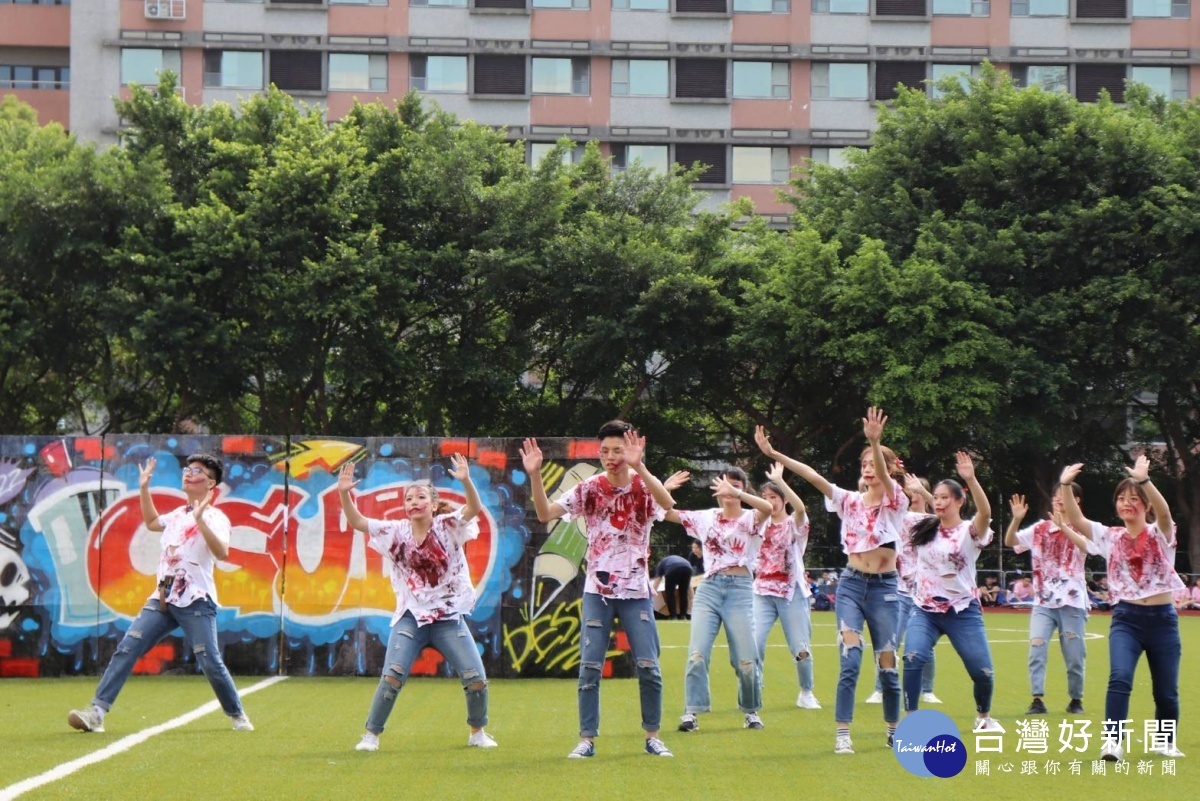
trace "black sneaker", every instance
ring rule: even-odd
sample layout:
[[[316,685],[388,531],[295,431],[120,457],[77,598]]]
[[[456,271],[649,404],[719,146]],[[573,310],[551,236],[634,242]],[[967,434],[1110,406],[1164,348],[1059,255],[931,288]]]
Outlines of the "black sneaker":
[[[682,732],[688,732],[697,731],[699,727],[697,717],[692,714],[686,714],[681,717],[681,720],[678,726],[678,730]]]
[[[894,734],[888,734],[886,738],[886,744],[889,749],[894,749]]]
[[[1066,709],[1067,713],[1074,714],[1084,714],[1085,711],[1082,703],[1080,699],[1071,699],[1070,703]]]
[[[1042,699],[1035,697],[1026,712],[1027,715],[1044,715],[1048,713],[1048,711]]]

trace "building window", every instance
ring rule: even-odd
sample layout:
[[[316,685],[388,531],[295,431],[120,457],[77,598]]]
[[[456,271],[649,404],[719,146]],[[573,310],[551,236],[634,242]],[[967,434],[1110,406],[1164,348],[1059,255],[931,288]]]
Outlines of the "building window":
[[[1079,19],[1124,19],[1128,17],[1128,0],[1075,0],[1075,17]]]
[[[1161,95],[1168,100],[1188,100],[1190,96],[1189,90],[1188,67],[1156,67],[1134,66],[1131,69],[1130,81],[1147,85],[1153,94]]]
[[[588,9],[590,6],[590,0],[532,0],[532,8],[561,9]]]
[[[529,148],[529,166],[536,166],[554,151],[557,145],[556,143],[530,143]],[[582,161],[586,148],[581,144],[576,144],[561,153],[561,164],[565,165]]]
[[[263,69],[264,55],[262,51],[228,51],[210,50],[204,52],[204,87],[209,88],[241,88],[259,90],[263,88]]]
[[[388,5],[389,0],[327,0],[330,5],[342,4],[351,5],[365,5],[384,6]],[[410,5],[419,5],[418,0],[410,0]]]
[[[733,65],[733,98],[766,98],[785,99],[790,97],[789,64],[785,62],[769,62],[735,61]]]
[[[586,95],[590,94],[589,72],[589,60],[585,58],[543,58],[533,57],[531,69],[531,85],[533,94],[553,94]]]
[[[665,60],[638,60],[614,59],[611,66],[612,76],[612,95],[618,96],[665,97],[669,96],[669,62]]]
[[[429,7],[466,7],[468,4],[467,0],[409,0],[409,5],[416,7],[426,6]]]
[[[412,55],[410,59],[410,88],[418,91],[430,93],[466,93],[468,88],[467,73],[467,56],[434,56]]]
[[[0,65],[0,89],[69,90],[70,76],[70,67],[59,67],[16,65]]]
[[[71,5],[70,0],[0,0],[0,5],[9,4],[32,5],[42,5],[67,6]]]
[[[1068,17],[1070,0],[1012,0],[1011,7],[1011,16],[1016,17],[1032,16],[1037,17]]]
[[[790,0],[733,0],[733,13],[766,13],[787,14],[790,10]]]
[[[829,14],[860,14],[865,15],[870,13],[870,0],[812,0],[812,13]]]
[[[937,87],[944,78],[954,77],[964,91],[969,91],[968,79],[978,76],[979,69],[978,65],[958,64],[933,64],[931,71],[931,96],[935,99],[940,99],[945,93]]]
[[[727,61],[718,59],[677,59],[675,65],[675,98],[689,98],[722,99],[727,97]]]
[[[612,148],[613,152],[613,167],[617,170],[623,170],[635,164],[640,164],[654,172],[666,175],[670,169],[669,147],[665,145],[621,144],[614,144]]]
[[[526,4],[527,0],[473,0],[473,5],[475,8],[498,9],[523,10],[527,8]]]
[[[812,98],[817,99],[842,99],[865,100],[869,98],[869,65],[865,63],[836,62],[838,63],[812,63]]]
[[[928,13],[927,0],[875,0],[875,7],[874,12],[875,16],[898,17],[925,17]]]
[[[675,0],[675,11],[678,13],[717,13],[722,14],[727,13],[728,9],[727,0]]]
[[[146,85],[156,85],[161,72],[169,70],[179,76],[181,68],[181,60],[180,51],[174,50],[123,48],[121,52],[121,84],[126,85],[134,83]]]
[[[1082,102],[1098,102],[1102,89],[1107,90],[1112,100],[1118,103],[1123,102],[1126,73],[1126,65],[1100,64],[1077,64],[1076,69],[1076,97]]]
[[[725,145],[683,143],[675,145],[675,162],[689,169],[697,162],[708,166],[697,178],[696,182],[702,184],[727,184],[727,149]]]
[[[617,10],[665,11],[670,9],[670,0],[612,0],[612,9]]]
[[[474,55],[474,64],[473,71],[474,81],[472,92],[476,94],[501,95],[526,95],[526,60],[524,56],[499,55]]]
[[[1065,92],[1069,90],[1068,73],[1068,65],[1016,65],[1011,68],[1015,84],[1021,88],[1038,86],[1045,91],[1058,91]]]
[[[840,169],[849,166],[849,162],[848,155],[852,148],[839,147],[813,147],[811,150],[811,157],[812,161],[828,165]]]
[[[1190,0],[1132,0],[1132,15],[1136,18],[1190,18]]]
[[[790,177],[790,167],[787,147],[736,147],[732,147],[732,184],[786,184]]]
[[[329,53],[329,91],[387,91],[387,56],[383,54],[363,54]]]
[[[990,17],[990,0],[933,0],[932,10],[934,15],[944,15],[986,17]]]
[[[296,91],[317,92],[322,91],[322,69],[323,53],[316,51],[281,51],[270,51],[269,62],[270,81],[283,91]]]
[[[875,100],[880,101],[892,100],[899,96],[899,86],[903,85],[911,89],[923,87],[926,76],[926,65],[922,62],[881,61],[876,63],[875,94]]]

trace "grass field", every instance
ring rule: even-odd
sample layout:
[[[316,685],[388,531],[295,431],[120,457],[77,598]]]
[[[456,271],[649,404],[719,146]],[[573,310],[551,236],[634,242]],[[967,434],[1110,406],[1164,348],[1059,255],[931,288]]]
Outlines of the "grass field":
[[[1189,725],[1187,714],[1200,707],[1200,683],[1190,678],[1200,660],[1200,617],[1184,617],[1179,745],[1190,756],[1175,761],[1176,776],[1161,776],[1162,759],[1153,757],[1151,775],[1138,775],[1141,746],[1135,742],[1129,774],[1118,774],[1108,762],[1105,775],[1091,775],[1098,742],[1083,754],[1059,753],[1057,726],[1066,716],[1065,672],[1057,645],[1052,645],[1047,690],[1051,726],[1048,755],[1017,753],[1016,725],[1029,702],[1026,666],[1028,616],[1016,612],[986,615],[998,683],[992,713],[1007,727],[1003,754],[976,754],[970,728],[974,710],[969,678],[944,639],[940,646],[936,691],[945,703],[939,708],[957,721],[970,755],[963,773],[951,780],[921,779],[905,773],[885,744],[880,706],[860,704],[856,709],[854,757],[833,755],[833,705],[838,663],[832,614],[815,614],[816,693],[825,708],[813,712],[795,708],[796,676],[778,628],[773,631],[765,669],[763,731],[745,731],[735,704],[735,681],[723,646],[715,651],[712,683],[715,712],[701,717],[701,731],[687,735],[673,731],[681,710],[688,623],[660,622],[664,678],[664,739],[677,755],[673,761],[643,755],[635,679],[603,681],[601,735],[594,760],[566,760],[578,733],[574,680],[512,680],[491,682],[490,731],[502,747],[486,751],[467,749],[463,694],[456,680],[416,679],[403,691],[377,754],[354,752],[377,679],[290,678],[246,697],[245,706],[258,730],[236,734],[219,711],[151,738],[121,753],[19,797],[26,799],[236,798],[241,799],[413,798],[444,799],[735,799],[911,796],[912,792],[953,799],[1095,798],[1098,794],[1185,797],[1200,791],[1200,737]],[[66,726],[66,712],[90,700],[96,678],[0,681],[0,726],[5,742],[0,767],[0,800],[11,796],[3,789],[187,712],[214,698],[201,677],[131,678],[102,734],[82,735]],[[1107,616],[1093,616],[1089,623],[1089,664],[1084,717],[1099,731],[1107,676]],[[1139,666],[1131,711],[1136,737],[1153,711],[1145,660]],[[865,670],[858,692],[860,703],[872,690]],[[987,757],[991,775],[976,775],[976,760]],[[1039,775],[1021,775],[1023,761],[1036,761]],[[1044,763],[1060,760],[1060,775],[1045,775]],[[1081,776],[1068,773],[1071,759],[1082,759]],[[258,678],[238,678],[239,688],[252,686]]]

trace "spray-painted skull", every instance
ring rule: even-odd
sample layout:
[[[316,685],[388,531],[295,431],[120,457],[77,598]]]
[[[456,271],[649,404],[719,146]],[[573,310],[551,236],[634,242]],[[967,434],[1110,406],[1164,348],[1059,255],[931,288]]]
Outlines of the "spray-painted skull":
[[[9,546],[7,542],[15,542],[15,537],[0,529],[0,631],[6,630],[16,619],[20,613],[20,608],[30,597],[28,568],[15,549]]]

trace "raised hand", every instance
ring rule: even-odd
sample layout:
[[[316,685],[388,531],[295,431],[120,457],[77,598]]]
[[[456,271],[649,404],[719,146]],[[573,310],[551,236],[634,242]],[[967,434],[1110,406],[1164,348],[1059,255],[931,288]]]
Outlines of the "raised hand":
[[[723,476],[715,479],[710,486],[714,496],[719,498],[728,497],[735,497],[740,494],[741,490],[734,486]]]
[[[205,495],[204,499],[192,509],[193,518],[198,522],[202,519],[202,515],[205,509],[209,507],[215,499],[216,495],[215,488],[209,490]]]
[[[1148,478],[1150,465],[1149,459],[1144,455],[1139,455],[1135,460],[1133,467],[1127,467],[1126,470],[1130,478],[1140,483]]]
[[[912,495],[919,496],[923,496],[925,488],[921,483],[919,478],[913,474],[909,473],[904,473],[904,485],[906,490]]]
[[[151,457],[143,464],[139,465],[139,488],[148,488],[154,471],[156,467],[157,462],[155,457]]]
[[[1012,515],[1014,521],[1018,521],[1023,520],[1028,511],[1028,506],[1024,495],[1015,494],[1010,497],[1010,508]]]
[[[867,410],[867,416],[863,418],[863,429],[864,435],[870,443],[875,444],[879,442],[888,418],[883,413],[882,409],[872,406]]]
[[[764,426],[756,425],[754,439],[763,454],[771,458],[776,458],[777,453],[772,444]]]
[[[452,454],[451,458],[452,466],[448,472],[453,477],[461,482],[467,482],[470,477],[468,460],[462,454]]]
[[[520,449],[520,453],[525,473],[532,474],[540,471],[543,463],[543,455],[535,439],[531,438],[526,438]]]
[[[1076,463],[1064,467],[1060,475],[1060,484],[1069,484],[1075,481],[1081,472],[1084,465],[1083,463]]]
[[[641,464],[646,445],[646,438],[640,435],[634,430],[631,429],[624,432],[624,439],[622,453],[624,460],[630,467],[635,469]]]
[[[677,471],[665,480],[662,484],[669,493],[680,487],[685,485],[690,481],[691,475],[689,471]]]
[[[958,451],[956,454],[956,467],[958,474],[964,481],[969,483],[975,476],[975,468],[972,460],[969,454],[964,451]]]
[[[359,483],[354,477],[355,469],[355,464],[351,462],[347,462],[342,465],[339,471],[337,486],[338,492],[347,492]]]
[[[771,468],[766,471],[767,479],[778,486],[783,486],[785,482],[784,477],[784,467],[782,463],[778,462],[774,462]]]

